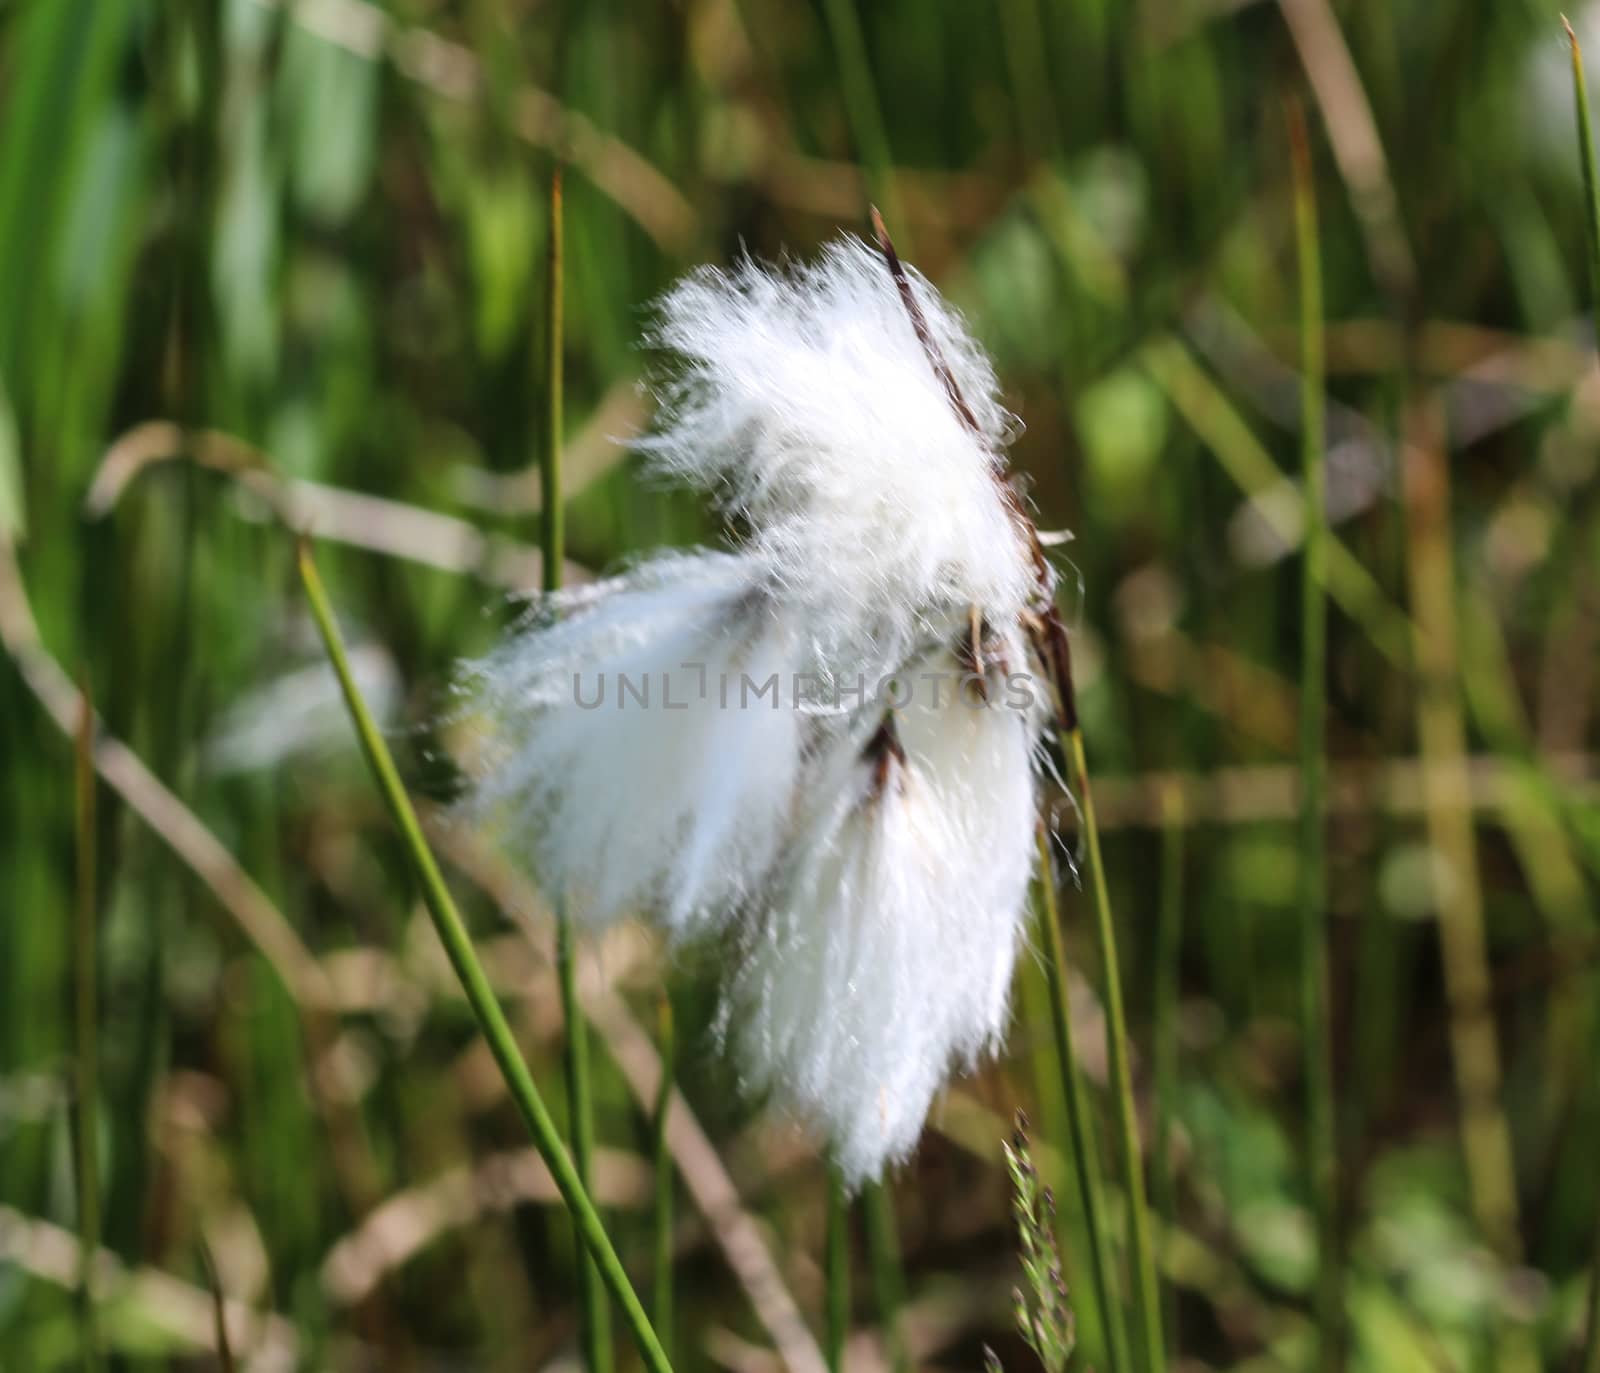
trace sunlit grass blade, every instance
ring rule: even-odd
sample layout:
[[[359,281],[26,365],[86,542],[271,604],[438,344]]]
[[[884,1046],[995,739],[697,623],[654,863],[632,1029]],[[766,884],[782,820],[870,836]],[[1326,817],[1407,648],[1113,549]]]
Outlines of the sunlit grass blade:
[[[28,529],[24,499],[20,444],[15,418],[5,386],[4,376],[0,373],[0,536],[5,536],[17,543],[23,542]]]
[[[1096,1306],[1104,1336],[1110,1373],[1126,1373],[1131,1368],[1118,1285],[1105,1212],[1103,1176],[1089,1098],[1074,1042],[1066,960],[1060,923],[1055,872],[1047,830],[1042,824],[1037,832],[1038,884],[1045,948],[1045,961],[1053,1027],[1065,1092],[1074,1172],[1085,1222]]]
[[[1583,183],[1591,306],[1600,295],[1600,187],[1597,183],[1596,161],[1586,81],[1580,44],[1570,22],[1563,16],[1563,23],[1570,46],[1581,176]]]
[[[670,1355],[672,1345],[674,1291],[673,1286],[674,1166],[667,1133],[667,1119],[672,1097],[676,1058],[676,1032],[670,996],[664,987],[659,996],[658,1027],[658,1045],[661,1062],[661,1074],[652,1117],[652,1164],[654,1176],[653,1255],[653,1316],[658,1338]]]
[[[559,165],[551,172],[546,287],[546,440],[541,472],[543,581],[547,593],[561,588],[564,556],[564,514],[561,496],[561,462],[563,442],[564,247],[562,171]],[[574,1166],[585,1189],[591,1188],[594,1145],[593,1101],[588,1032],[575,987],[575,937],[563,896],[557,895],[556,938],[558,979],[565,1027],[565,1076]],[[608,1373],[614,1363],[606,1298],[595,1264],[580,1244],[578,1258],[583,1350],[589,1373]]]
[[[6,6],[4,35],[15,76],[6,83],[0,142],[0,315],[0,371],[19,405],[47,353],[28,333],[29,324],[41,325],[53,274],[50,270],[70,187],[105,108],[138,6],[128,5],[90,6],[34,4]]]
[[[1319,238],[1309,139],[1302,108],[1291,101],[1288,111],[1300,297],[1302,468],[1304,531],[1301,586],[1301,643],[1299,761],[1301,781],[1298,880],[1300,939],[1300,1011],[1312,1196],[1318,1231],[1317,1327],[1320,1368],[1333,1371],[1342,1365],[1342,1284],[1338,1244],[1336,1123],[1330,1040],[1325,833],[1325,763],[1327,643],[1325,586],[1328,535],[1325,502],[1323,313]]]
[[[1068,729],[1066,741],[1075,791],[1082,817],[1107,1020],[1106,1032],[1118,1151],[1127,1206],[1134,1323],[1144,1368],[1159,1373],[1165,1368],[1165,1349],[1161,1331],[1160,1300],[1133,1088],[1116,936],[1081,728]]]
[[[95,721],[91,695],[85,680],[80,691],[80,708],[75,740],[76,924],[73,954],[76,1031],[75,1041],[76,1163],[80,1259],[82,1363],[87,1370],[102,1367],[94,1270],[95,1256],[99,1254],[101,1227],[98,1150],[98,1054],[97,897],[95,773],[93,756]]]
[[[608,1290],[620,1306],[646,1367],[653,1373],[669,1373],[671,1366],[529,1071],[427,842],[384,740],[353,678],[348,656],[308,544],[302,543],[298,562],[308,601],[367,759],[385,803],[402,836],[424,903],[512,1097]]]
[[[844,1349],[848,1334],[851,1303],[848,1220],[848,1200],[842,1177],[830,1162],[827,1173],[825,1280],[826,1284],[825,1355],[830,1373],[840,1373],[844,1363]]]

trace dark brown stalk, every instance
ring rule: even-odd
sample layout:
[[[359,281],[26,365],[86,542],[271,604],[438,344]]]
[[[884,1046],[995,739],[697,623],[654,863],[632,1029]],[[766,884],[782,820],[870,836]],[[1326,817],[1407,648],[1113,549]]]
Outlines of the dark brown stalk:
[[[1077,727],[1078,720],[1071,674],[1069,639],[1054,600],[1049,564],[1035,526],[1014,486],[1007,478],[1003,459],[990,448],[990,469],[1005,504],[1029,548],[1038,583],[1041,605],[1037,622],[1024,625],[1054,688],[1060,730],[1068,733]],[[918,341],[960,421],[987,449],[989,443],[936,342],[915,293],[910,277],[895,249],[879,210],[874,206],[869,209],[874,233]]]

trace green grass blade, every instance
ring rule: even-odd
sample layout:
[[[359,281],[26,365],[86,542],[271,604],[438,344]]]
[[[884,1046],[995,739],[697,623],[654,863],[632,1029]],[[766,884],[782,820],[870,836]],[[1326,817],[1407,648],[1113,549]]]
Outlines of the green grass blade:
[[[1408,402],[1405,438],[1409,452],[1403,470],[1407,573],[1412,611],[1418,630],[1416,729],[1421,760],[1422,804],[1427,842],[1443,862],[1430,887],[1436,918],[1458,1101],[1461,1154],[1473,1218],[1489,1247],[1507,1271],[1521,1267],[1525,1257],[1514,1137],[1507,1112],[1499,1026],[1494,1012],[1492,963],[1478,838],[1472,815],[1460,803],[1468,784],[1468,737],[1463,707],[1450,470],[1444,415],[1436,398],[1417,395]],[[1523,1313],[1507,1311],[1494,1323],[1495,1367],[1514,1373],[1529,1373],[1540,1365],[1534,1332]]]
[[[670,1373],[670,1363],[551,1118],[471,942],[464,923],[447,888],[389,752],[352,675],[348,657],[308,544],[302,544],[299,556],[300,573],[313,614],[379,790],[404,840],[426,907],[512,1097],[610,1293],[618,1302],[645,1364],[652,1373]]]
[[[1570,22],[1563,16],[1563,24],[1569,40],[1586,223],[1591,310],[1600,304],[1600,194],[1586,81],[1580,45]],[[1583,1373],[1600,1373],[1600,1217],[1597,1217],[1592,1265],[1587,1294],[1587,1334],[1582,1366]]]
[[[82,1365],[92,1371],[102,1366],[94,1272],[101,1236],[98,1148],[98,1031],[96,813],[96,782],[93,756],[95,720],[91,696],[85,681],[80,692],[80,710],[75,742],[76,913],[77,925],[73,953],[76,1030],[75,1078],[76,1118],[75,1145],[80,1245],[80,1298],[82,1306]]]
[[[1563,15],[1563,24],[1569,41],[1582,181],[1583,182],[1591,305],[1600,297],[1600,188],[1597,184],[1596,161],[1587,89],[1580,45],[1571,25]]]
[[[837,56],[840,87],[854,138],[866,173],[871,201],[881,206],[905,254],[911,254],[911,231],[896,190],[889,142],[868,58],[865,40],[855,0],[823,0],[825,16]]]
[[[98,5],[89,0],[36,0],[4,7],[9,75],[0,122],[0,366],[21,410],[38,364],[38,340],[29,336],[29,326],[40,324],[47,308],[65,193],[79,171],[95,123],[103,118],[129,31],[141,6],[133,3]]]
[[[850,1288],[848,1217],[848,1199],[841,1176],[836,1168],[829,1164],[827,1180],[826,1252],[825,1259],[826,1297],[826,1342],[825,1355],[830,1373],[841,1373],[844,1362],[844,1350],[849,1328],[851,1300]]]
[[[1583,1373],[1600,1373],[1600,1226],[1597,1226],[1588,1291],[1588,1331],[1582,1367]]]
[[[202,1236],[198,1241],[198,1250],[211,1302],[213,1333],[220,1373],[236,1373],[237,1364],[233,1354],[227,1328],[225,1300],[213,1255],[208,1245]]]
[[[541,470],[543,579],[547,593],[561,589],[564,553],[564,515],[561,498],[561,465],[563,441],[564,247],[564,206],[562,174],[559,164],[552,174],[549,202],[549,237],[547,261],[546,379],[546,447]]]
[[[21,543],[26,536],[27,524],[22,474],[21,449],[15,415],[2,377],[0,377],[0,536],[7,536],[15,543]]]
[[[568,1102],[572,1155],[577,1176],[586,1190],[591,1189],[594,1142],[592,1091],[588,1030],[576,989],[575,970],[575,938],[571,920],[563,908],[558,908],[556,923],[556,958],[559,988],[566,1031],[564,1050],[564,1075]],[[578,1257],[580,1313],[586,1367],[594,1373],[608,1373],[613,1364],[608,1307],[596,1264],[580,1241]]]
[[[1338,1249],[1336,1121],[1329,1027],[1325,817],[1325,762],[1327,647],[1326,598],[1328,532],[1325,503],[1323,308],[1319,240],[1309,139],[1302,109],[1293,103],[1288,110],[1293,181],[1300,306],[1302,463],[1304,534],[1301,587],[1301,643],[1299,761],[1301,781],[1298,887],[1301,950],[1300,1001],[1312,1196],[1318,1231],[1318,1274],[1316,1306],[1320,1368],[1331,1371],[1342,1366],[1342,1281]]]
[[[547,593],[561,588],[564,552],[564,513],[560,494],[563,438],[564,255],[562,170],[557,164],[550,182],[546,296],[546,447],[541,468],[543,581]],[[557,897],[556,921],[557,972],[566,1034],[564,1054],[573,1161],[584,1188],[591,1188],[594,1147],[593,1098],[588,1031],[575,986],[575,937],[563,897]],[[607,1302],[595,1264],[580,1244],[578,1257],[581,1328],[585,1361],[590,1373],[608,1373],[614,1363]]]
[[[1163,1233],[1171,1233],[1176,1220],[1176,1181],[1171,1156],[1172,1134],[1176,1112],[1178,1055],[1179,963],[1182,939],[1185,825],[1180,791],[1174,786],[1163,793],[1160,895],[1156,945],[1156,982],[1154,1012],[1154,1097],[1156,1109],[1153,1150],[1152,1199]],[[1164,1307],[1164,1325],[1169,1359],[1174,1354],[1177,1338],[1175,1293],[1169,1286]]]
[[[1096,1305],[1104,1335],[1110,1373],[1125,1373],[1130,1368],[1123,1314],[1118,1298],[1118,1285],[1105,1212],[1103,1176],[1088,1094],[1074,1044],[1064,944],[1061,932],[1054,866],[1045,827],[1038,829],[1038,886],[1045,943],[1045,961],[1053,1027],[1064,1085],[1074,1169],[1085,1222]]]
[[[1117,1127],[1115,1131],[1128,1210],[1133,1309],[1138,1346],[1148,1373],[1162,1373],[1165,1367],[1165,1349],[1161,1329],[1160,1300],[1132,1082],[1117,942],[1081,728],[1068,731],[1067,747],[1083,823],[1105,1002],[1109,1064]]]
[[[868,1262],[881,1323],[893,1373],[901,1373],[909,1366],[906,1350],[899,1326],[899,1312],[904,1300],[904,1276],[899,1247],[892,1194],[888,1185],[874,1180],[863,1189],[862,1201],[866,1232]]]

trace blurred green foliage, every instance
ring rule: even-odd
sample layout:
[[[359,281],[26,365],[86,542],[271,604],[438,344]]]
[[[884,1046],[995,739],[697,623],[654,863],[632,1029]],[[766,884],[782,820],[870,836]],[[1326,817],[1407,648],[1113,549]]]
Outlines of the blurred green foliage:
[[[417,793],[447,798],[451,663],[488,645],[508,617],[503,581],[443,512],[510,546],[536,542],[546,184],[556,154],[567,159],[568,552],[585,568],[720,533],[690,498],[643,483],[610,438],[640,424],[638,338],[652,296],[696,263],[797,252],[864,222],[868,189],[899,209],[896,236],[990,345],[1021,428],[1012,455],[1062,552],[1137,1046],[1150,1062],[1162,776],[1179,774],[1188,825],[1172,1157],[1175,1221],[1164,1248],[1178,1348],[1199,1367],[1267,1370],[1308,1358],[1313,1264],[1296,1019],[1294,724],[1298,693],[1297,561],[1282,539],[1284,489],[1245,500],[1148,351],[1176,339],[1288,479],[1299,453],[1292,203],[1282,98],[1300,92],[1313,114],[1328,324],[1330,508],[1338,537],[1397,606],[1419,553],[1405,478],[1434,416],[1443,443],[1467,767],[1449,800],[1476,817],[1477,867],[1451,868],[1423,825],[1415,676],[1336,609],[1330,647],[1332,1001],[1351,1366],[1372,1370],[1489,1368],[1491,1325],[1525,1321],[1552,1368],[1576,1358],[1600,1201],[1594,712],[1600,623],[1600,405],[1566,54],[1554,5],[1302,0],[922,0],[918,3],[598,0],[13,0],[0,8],[0,552],[7,645],[0,686],[0,1367],[45,1370],[79,1362],[71,1156],[72,751],[17,667],[22,585],[49,654],[91,683],[106,725],[214,832],[342,989],[331,1024],[309,1015],[211,892],[126,799],[100,804],[100,1157],[106,1245],[128,1269],[176,1275],[185,1291],[113,1285],[101,1328],[122,1367],[198,1367],[208,1328],[173,1315],[206,1287],[196,1241],[210,1242],[227,1293],[290,1324],[303,1367],[531,1367],[572,1354],[576,1295],[570,1226],[548,1202],[482,1205],[346,1299],[329,1255],[384,1203],[523,1141],[420,924],[404,866],[330,696],[293,578],[293,542],[231,465],[264,469],[345,543],[320,555]],[[920,1361],[975,1368],[987,1342],[1016,1370],[1030,1357],[1010,1329],[1015,1263],[1001,1145],[1014,1106],[1027,1103],[1067,1236],[1068,1288],[1086,1290],[1038,969],[1027,961],[1006,1056],[954,1090],[893,1192],[907,1281],[901,1331]],[[664,977],[678,1007],[681,1081],[818,1330],[824,1180],[812,1153],[738,1094],[714,1051],[712,952],[620,963],[647,1024]],[[1518,1257],[1485,1236],[1463,1165],[1438,917],[1465,886],[1480,895],[1520,1214]],[[703,1222],[680,1207],[676,1361],[702,1368],[766,1338]],[[615,1235],[636,1275],[650,1271],[649,1122],[599,1046],[599,1140],[614,1156]],[[481,890],[460,882],[541,1076],[560,1073],[552,983]],[[1080,1360],[1103,1367],[1103,1332],[1079,1300]],[[87,501],[108,460],[117,499]]]

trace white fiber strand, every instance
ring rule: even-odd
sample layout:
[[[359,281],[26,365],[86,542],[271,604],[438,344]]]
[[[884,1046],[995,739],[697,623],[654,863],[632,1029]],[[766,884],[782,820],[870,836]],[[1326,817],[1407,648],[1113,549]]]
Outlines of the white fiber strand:
[[[962,423],[932,368],[879,253],[850,237],[826,248],[816,263],[772,270],[747,260],[727,272],[705,268],[664,297],[652,342],[679,355],[683,371],[662,393],[665,425],[641,444],[659,469],[707,490],[752,525],[751,546],[768,557],[792,595],[814,608],[821,650],[861,652],[864,640],[893,648],[908,642],[929,610],[975,605],[995,624],[1014,620],[1035,590],[1034,570],[1020,530],[997,488],[998,455],[1015,423],[999,402],[992,368],[959,319],[918,275],[912,279],[923,313],[980,427],[976,435]]]

